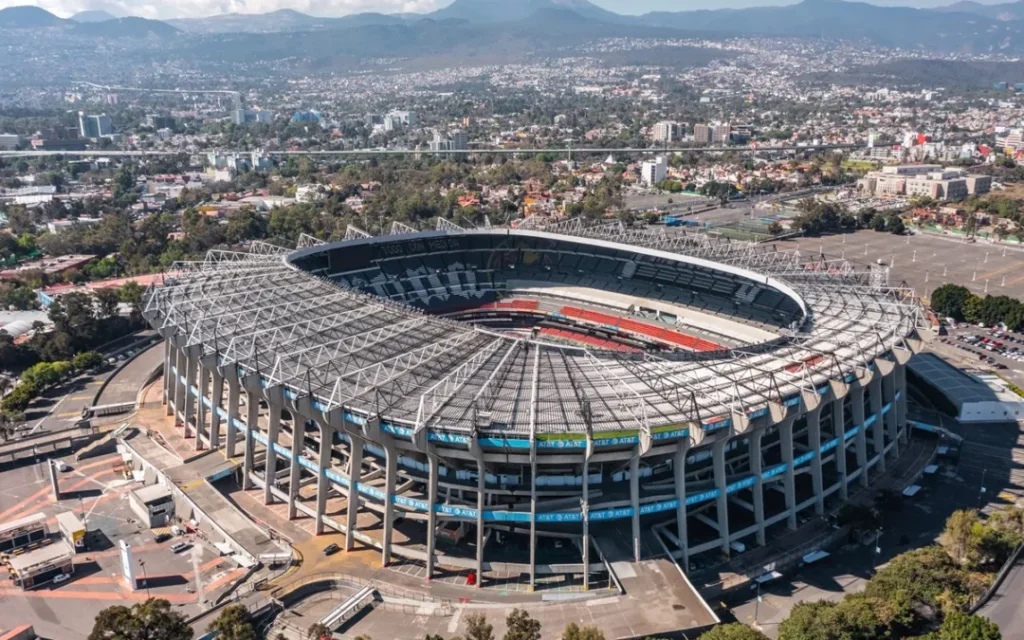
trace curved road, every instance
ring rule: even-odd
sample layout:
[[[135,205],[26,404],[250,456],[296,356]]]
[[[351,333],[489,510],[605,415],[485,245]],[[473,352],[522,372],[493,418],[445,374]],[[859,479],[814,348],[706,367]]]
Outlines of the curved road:
[[[990,600],[978,613],[999,625],[1003,640],[1024,640],[1024,554],[1023,553],[1000,587]]]

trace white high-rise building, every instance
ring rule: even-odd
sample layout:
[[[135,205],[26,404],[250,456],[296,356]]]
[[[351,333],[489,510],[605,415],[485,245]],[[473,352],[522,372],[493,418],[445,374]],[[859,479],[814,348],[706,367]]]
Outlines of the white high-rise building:
[[[679,131],[680,127],[677,123],[669,121],[665,121],[655,124],[652,133],[652,139],[656,142],[671,142],[679,139]]]
[[[641,178],[644,185],[651,187],[660,183],[666,179],[668,166],[665,158],[660,156],[651,161],[642,163]]]

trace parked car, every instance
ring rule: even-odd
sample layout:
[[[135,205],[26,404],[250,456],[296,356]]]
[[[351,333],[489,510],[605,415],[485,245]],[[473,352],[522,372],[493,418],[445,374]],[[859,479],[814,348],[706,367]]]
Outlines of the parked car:
[[[324,548],[323,552],[326,557],[332,555],[340,550],[340,547],[336,544],[333,543]]]
[[[54,585],[60,584],[69,580],[70,576],[67,574],[61,573],[54,577],[52,581]]]
[[[183,542],[178,542],[170,546],[170,550],[174,553],[179,553],[189,548],[191,546],[187,543]]]
[[[162,543],[172,539],[173,536],[169,533],[164,533],[158,534],[155,538],[155,543]]]

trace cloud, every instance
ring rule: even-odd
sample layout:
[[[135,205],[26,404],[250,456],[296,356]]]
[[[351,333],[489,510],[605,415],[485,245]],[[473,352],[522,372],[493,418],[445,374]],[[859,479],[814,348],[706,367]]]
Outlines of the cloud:
[[[227,13],[262,13],[283,9],[291,9],[317,16],[338,16],[369,11],[384,13],[409,12],[428,12],[447,4],[447,0],[179,0],[172,2],[153,0],[40,0],[37,5],[63,17],[68,17],[81,11],[92,10],[103,10],[117,16],[136,16],[155,19],[165,19],[183,17],[195,18]],[[0,0],[0,8],[27,4],[24,0]]]

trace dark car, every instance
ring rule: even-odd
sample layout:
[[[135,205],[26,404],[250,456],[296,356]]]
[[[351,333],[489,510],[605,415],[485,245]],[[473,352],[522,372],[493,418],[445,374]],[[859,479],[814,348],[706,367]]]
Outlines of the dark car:
[[[332,555],[340,550],[340,547],[336,544],[331,544],[325,547],[323,551],[324,555],[328,556]]]
[[[160,533],[155,538],[155,543],[161,543],[165,542],[169,540],[173,537],[170,533]]]

